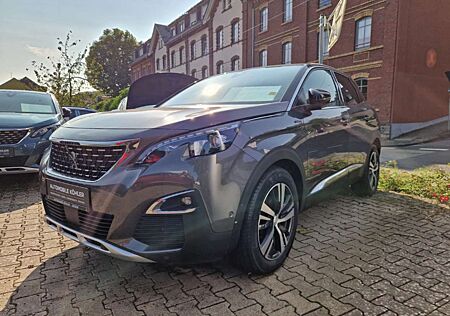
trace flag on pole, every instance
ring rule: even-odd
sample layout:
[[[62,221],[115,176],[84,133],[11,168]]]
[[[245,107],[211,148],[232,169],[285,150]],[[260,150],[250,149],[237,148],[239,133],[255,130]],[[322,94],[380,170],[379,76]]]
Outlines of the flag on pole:
[[[327,20],[330,22],[329,27],[330,32],[329,34],[328,49],[330,49],[335,45],[338,40],[340,36],[344,19],[345,11],[347,3],[347,0],[340,0],[336,7],[328,18]]]

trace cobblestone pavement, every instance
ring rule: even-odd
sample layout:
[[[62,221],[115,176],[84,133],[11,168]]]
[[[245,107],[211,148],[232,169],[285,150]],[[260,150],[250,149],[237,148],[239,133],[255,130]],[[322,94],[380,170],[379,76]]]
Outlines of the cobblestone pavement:
[[[412,198],[382,192],[370,199],[341,196],[313,207],[301,214],[301,221],[292,251],[283,268],[269,276],[247,276],[226,262],[188,267],[171,268],[155,265],[130,263],[116,260],[80,246],[50,230],[43,222],[43,211],[36,188],[36,177],[0,178],[0,315],[79,315],[128,315],[293,315],[297,314],[320,315],[413,315],[417,314],[450,315],[450,211]]]

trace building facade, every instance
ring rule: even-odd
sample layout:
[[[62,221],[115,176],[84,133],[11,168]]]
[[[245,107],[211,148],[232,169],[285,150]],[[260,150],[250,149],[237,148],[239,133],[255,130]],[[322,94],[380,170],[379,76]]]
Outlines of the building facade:
[[[324,63],[332,66],[352,76],[368,100],[378,111],[380,119],[384,127],[383,132],[393,138],[410,131],[446,120],[448,113],[448,82],[443,73],[450,70],[450,41],[445,39],[446,30],[450,28],[450,20],[447,15],[450,10],[450,0],[348,0],[340,39],[331,50],[324,49]],[[259,0],[249,0],[244,2],[244,64],[244,68],[260,66],[309,62],[318,62],[319,20],[320,15],[330,16],[339,0],[279,0],[275,1]],[[328,42],[328,36],[326,31],[323,39]]]
[[[368,100],[378,111],[383,127],[383,133],[393,138],[407,132],[446,120],[448,113],[448,82],[443,72],[450,70],[450,43],[445,34],[450,27],[450,0],[348,0],[340,39],[332,49],[324,51],[324,63],[334,67],[352,76]],[[156,25],[151,39],[138,48],[138,52],[148,51],[144,58],[138,53],[132,68],[134,80],[148,73],[167,71],[185,73],[200,79],[208,76],[243,68],[318,61],[319,23],[320,15],[330,16],[339,0],[204,0],[168,26]],[[325,31],[324,42],[329,39]]]
[[[213,75],[229,71],[241,69],[243,41],[242,30],[242,18],[243,8],[241,0],[203,0],[168,25],[155,24],[151,39],[137,48],[135,55],[135,59],[132,65],[132,82],[150,73],[167,72],[184,73],[200,79]]]

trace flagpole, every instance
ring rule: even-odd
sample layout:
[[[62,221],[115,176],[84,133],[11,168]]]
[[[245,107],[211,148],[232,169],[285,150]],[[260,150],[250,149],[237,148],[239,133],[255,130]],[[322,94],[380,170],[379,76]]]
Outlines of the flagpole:
[[[318,60],[319,64],[323,64],[324,54],[323,55],[324,50],[323,48],[325,43],[323,43],[324,33],[325,22],[324,24],[325,17],[322,15],[320,15],[319,24],[319,44],[318,46],[319,56]]]

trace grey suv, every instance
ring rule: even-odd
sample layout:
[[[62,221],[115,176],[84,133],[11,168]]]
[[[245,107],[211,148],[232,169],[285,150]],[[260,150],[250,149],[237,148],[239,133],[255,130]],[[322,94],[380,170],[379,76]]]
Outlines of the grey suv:
[[[197,82],[156,107],[131,111],[96,114],[74,119],[56,131],[51,138],[51,151],[43,158],[40,186],[48,224],[65,236],[106,254],[133,261],[175,264],[211,261],[231,254],[245,271],[268,273],[278,268],[286,258],[293,243],[300,211],[313,196],[322,196],[337,186],[350,185],[358,195],[371,195],[376,191],[378,182],[380,143],[379,123],[376,114],[364,100],[355,83],[344,74],[323,65],[306,64],[252,69],[220,75]]]

